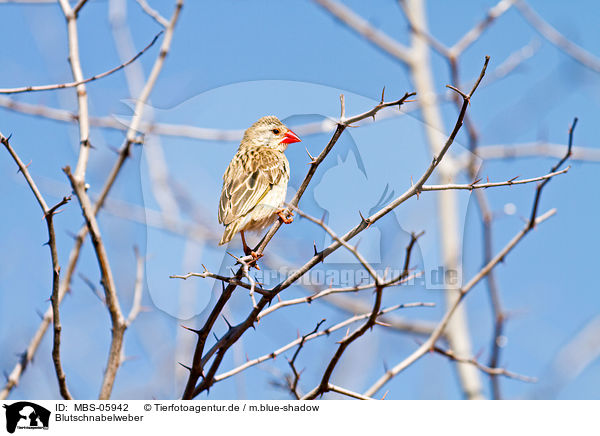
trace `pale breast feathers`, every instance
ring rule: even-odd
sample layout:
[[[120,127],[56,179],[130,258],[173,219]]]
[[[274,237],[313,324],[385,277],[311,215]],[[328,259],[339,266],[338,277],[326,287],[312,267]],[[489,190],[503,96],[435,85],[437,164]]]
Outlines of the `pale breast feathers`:
[[[271,188],[271,186],[287,180],[289,176],[287,159],[282,153],[263,147],[242,152],[238,152],[230,163],[223,177],[224,181],[220,201],[218,216],[219,222],[226,225],[247,214],[262,200]]]

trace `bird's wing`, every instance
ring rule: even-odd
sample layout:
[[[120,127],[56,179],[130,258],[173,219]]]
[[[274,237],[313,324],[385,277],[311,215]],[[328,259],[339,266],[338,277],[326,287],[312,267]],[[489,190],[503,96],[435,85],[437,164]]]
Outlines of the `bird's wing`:
[[[220,223],[227,225],[251,211],[265,196],[273,185],[277,184],[288,173],[286,160],[282,153],[263,147],[236,154],[230,163],[223,177],[224,181],[220,201],[218,216]]]

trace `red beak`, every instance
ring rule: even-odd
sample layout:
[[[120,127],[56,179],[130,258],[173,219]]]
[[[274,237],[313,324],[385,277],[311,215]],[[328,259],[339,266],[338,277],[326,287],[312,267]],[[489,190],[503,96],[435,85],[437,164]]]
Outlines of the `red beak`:
[[[292,130],[288,130],[285,134],[283,139],[279,142],[283,144],[288,144],[297,142],[301,142],[301,140]]]

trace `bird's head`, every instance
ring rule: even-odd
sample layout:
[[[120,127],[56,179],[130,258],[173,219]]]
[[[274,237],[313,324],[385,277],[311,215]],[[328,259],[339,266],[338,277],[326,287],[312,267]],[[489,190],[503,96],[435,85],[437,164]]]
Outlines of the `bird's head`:
[[[253,147],[266,146],[282,152],[287,148],[288,144],[302,141],[297,135],[280,121],[276,116],[265,116],[258,120],[250,127],[246,130],[241,145],[243,147]]]

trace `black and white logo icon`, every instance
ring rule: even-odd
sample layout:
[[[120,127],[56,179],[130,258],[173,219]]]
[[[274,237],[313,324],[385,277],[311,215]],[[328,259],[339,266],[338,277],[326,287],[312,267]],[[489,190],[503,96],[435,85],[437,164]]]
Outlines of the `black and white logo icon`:
[[[4,405],[6,418],[6,428],[9,433],[14,433],[16,429],[48,429],[49,421],[51,412],[45,408],[34,403],[25,401],[21,401],[8,405]]]

